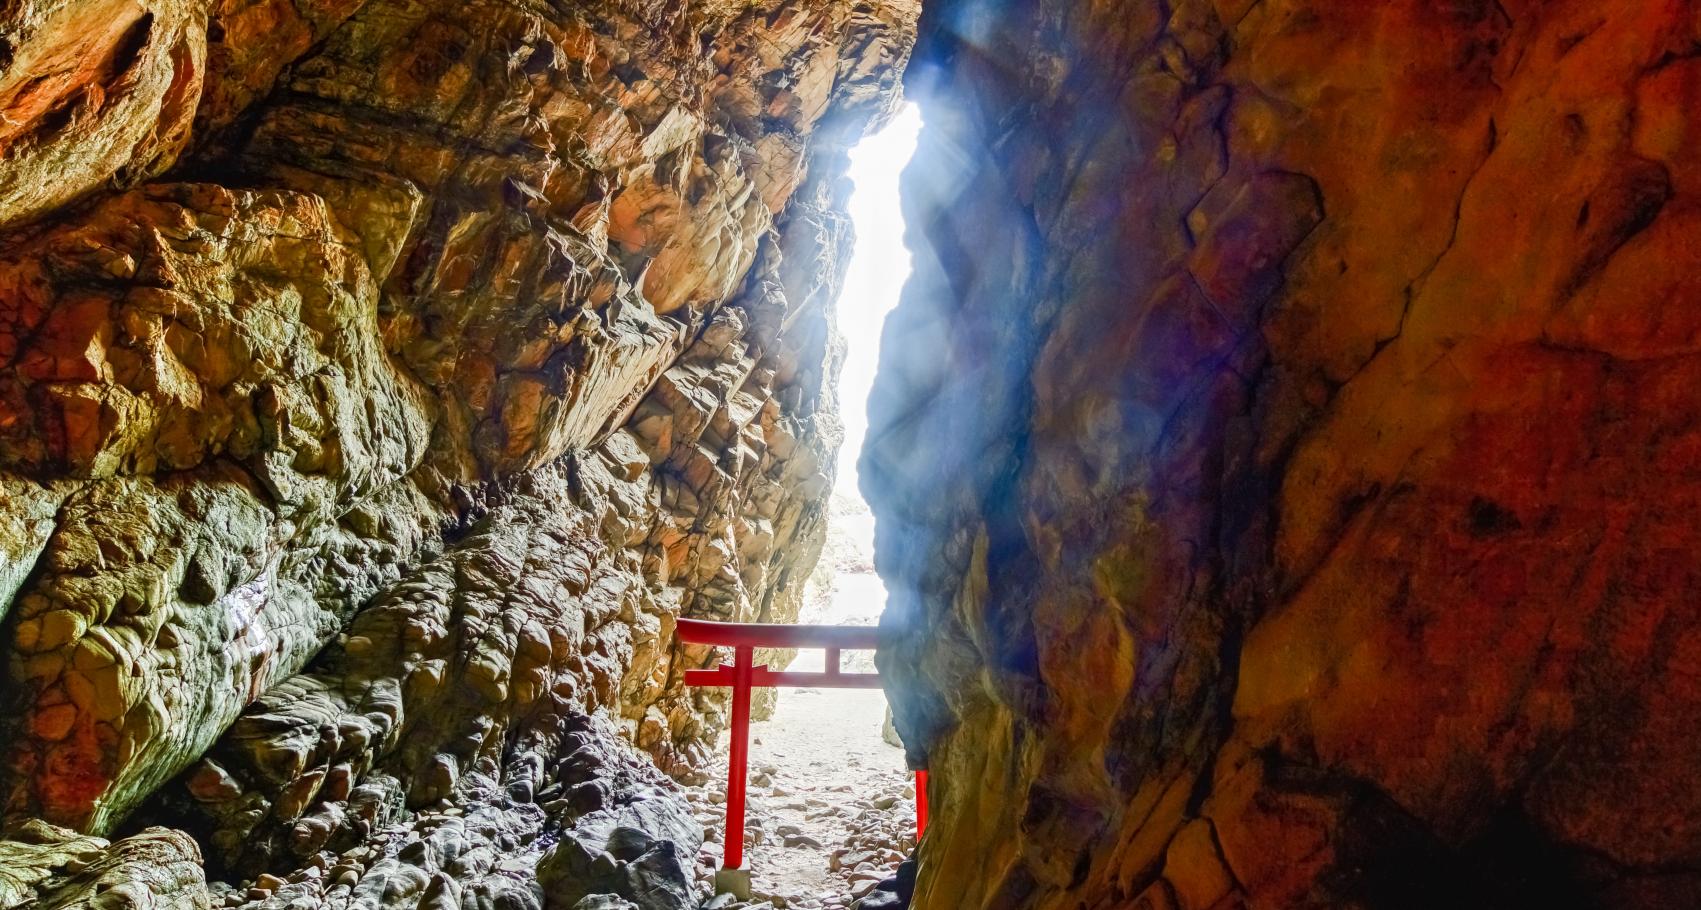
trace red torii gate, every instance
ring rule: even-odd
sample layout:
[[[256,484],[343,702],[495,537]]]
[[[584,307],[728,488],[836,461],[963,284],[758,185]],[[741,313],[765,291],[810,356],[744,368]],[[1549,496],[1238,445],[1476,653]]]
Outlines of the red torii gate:
[[[726,795],[727,821],[724,837],[724,868],[735,869],[743,866],[744,828],[751,689],[757,687],[881,688],[878,673],[841,673],[840,656],[843,650],[874,650],[877,646],[877,628],[866,626],[851,626],[733,623],[681,618],[676,621],[679,640],[695,644],[727,646],[735,648],[735,661],[713,669],[687,669],[684,681],[687,686],[725,686],[733,689],[729,771]],[[755,647],[776,648],[825,648],[825,672],[778,671],[754,664]],[[927,771],[916,771],[917,839],[926,828],[927,810],[926,793]]]

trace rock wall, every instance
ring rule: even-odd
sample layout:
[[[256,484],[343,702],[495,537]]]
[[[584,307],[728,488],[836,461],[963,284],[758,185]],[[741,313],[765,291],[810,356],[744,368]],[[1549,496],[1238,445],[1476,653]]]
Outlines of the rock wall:
[[[1349,0],[929,1],[907,83],[927,122],[906,186],[917,272],[889,326],[861,475],[879,518],[879,568],[893,594],[882,661],[911,757],[932,767],[933,825],[921,849],[918,908],[1528,907],[1670,908],[1701,903],[1701,737],[1696,733],[1701,452],[1701,172],[1694,110],[1701,93],[1701,13],[1692,3],[1356,2]]]
[[[843,153],[893,106],[918,11],[908,0],[520,3],[497,0],[25,0],[0,10],[0,754],[5,903],[86,901],[95,875],[130,876],[136,901],[204,906],[201,864],[235,883],[266,873],[316,885],[288,900],[437,906],[552,832],[632,796],[607,782],[539,809],[540,793],[595,783],[557,766],[630,740],[672,773],[690,773],[718,725],[717,699],[681,689],[680,670],[709,661],[706,649],[675,650],[674,618],[792,619],[819,549],[838,433],[832,305],[848,246]],[[411,846],[480,815],[480,826],[365,883],[381,832]],[[535,854],[513,887],[536,905]],[[120,871],[156,856],[151,874]]]

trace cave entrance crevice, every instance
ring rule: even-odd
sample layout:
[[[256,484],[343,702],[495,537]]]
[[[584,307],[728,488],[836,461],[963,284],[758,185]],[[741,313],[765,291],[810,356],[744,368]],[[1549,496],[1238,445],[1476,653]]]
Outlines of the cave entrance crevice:
[[[914,782],[890,728],[885,696],[879,689],[779,688],[770,712],[751,723],[745,862],[756,895],[779,896],[791,907],[843,907],[893,873],[915,845]],[[808,583],[800,623],[873,626],[886,604],[886,591],[873,566],[874,518],[859,489],[856,465],[867,431],[867,403],[878,361],[882,326],[898,298],[910,267],[898,194],[899,175],[913,154],[920,127],[919,111],[908,104],[879,132],[866,137],[849,151],[852,189],[847,204],[856,240],[835,312],[836,334],[843,358],[837,389],[843,432],[829,507],[827,542]],[[711,840],[705,844],[705,860],[720,864],[729,737],[723,732],[705,785],[687,791]],[[840,664],[846,672],[874,672],[873,651],[845,651]],[[787,666],[791,671],[818,672],[824,668],[822,650],[803,650]]]

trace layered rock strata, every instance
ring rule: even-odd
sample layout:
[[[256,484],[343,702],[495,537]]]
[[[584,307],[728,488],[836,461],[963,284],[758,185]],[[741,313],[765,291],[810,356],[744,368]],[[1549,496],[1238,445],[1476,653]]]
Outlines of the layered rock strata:
[[[6,903],[83,901],[99,875],[133,876],[136,902],[204,906],[209,886],[173,870],[208,865],[215,883],[307,875],[324,887],[289,901],[435,906],[470,898],[437,880],[453,857],[424,857],[363,892],[364,871],[333,894],[329,858],[485,812],[489,851],[525,853],[566,815],[536,806],[553,762],[590,749],[572,733],[591,716],[604,754],[617,734],[672,772],[689,773],[719,722],[716,698],[683,691],[679,671],[712,655],[673,646],[674,617],[790,620],[819,549],[837,431],[832,305],[847,249],[843,152],[893,106],[917,11],[909,2],[515,4],[510,2],[74,0],[13,4],[0,15],[0,692],[0,787],[8,835]],[[602,834],[589,854],[654,871],[650,847]],[[536,903],[538,855],[509,869]],[[152,856],[155,874],[117,872]]]
[[[1217,0],[1013,3],[930,1],[908,83],[927,121],[906,185],[917,272],[889,326],[861,475],[879,518],[879,567],[893,596],[883,665],[911,757],[932,767],[934,824],[921,848],[916,907],[1678,907],[1701,901],[1701,739],[1696,738],[1697,490],[1701,302],[1694,100],[1701,88],[1697,10],[1687,3],[1354,2]]]

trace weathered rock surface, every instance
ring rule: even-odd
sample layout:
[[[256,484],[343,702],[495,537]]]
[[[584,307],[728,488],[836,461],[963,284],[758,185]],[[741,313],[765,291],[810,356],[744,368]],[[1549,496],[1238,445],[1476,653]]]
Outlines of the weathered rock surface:
[[[503,768],[483,761],[460,778],[453,799],[419,812],[406,812],[397,780],[381,774],[370,774],[350,798],[350,811],[361,816],[360,838],[312,853],[293,873],[253,875],[238,886],[204,880],[196,843],[181,831],[153,827],[107,847],[106,841],[31,822],[0,844],[0,855],[28,874],[0,883],[34,906],[210,907],[214,904],[248,910],[319,907],[343,908],[497,906],[539,910],[548,906],[670,908],[695,905],[688,863],[701,838],[675,785],[619,736],[614,726],[593,717],[568,713]],[[583,857],[582,867],[569,867],[562,856]]]
[[[918,10],[911,0],[587,4],[441,0],[67,0],[0,8],[0,691],[3,901],[48,904],[351,906],[544,906],[537,861],[578,816],[666,789],[614,769],[617,733],[672,773],[690,774],[719,722],[718,696],[683,691],[679,672],[712,656],[674,648],[671,623],[680,614],[781,622],[793,617],[820,544],[837,431],[832,305],[846,248],[844,150],[894,105]],[[662,875],[663,831],[590,836],[587,856]],[[565,795],[552,761],[582,754],[597,739],[596,808]],[[569,894],[578,877],[550,872],[550,894]],[[126,876],[135,887],[91,898]],[[402,851],[379,860],[378,837]]]
[[[206,75],[207,4],[193,0],[19,0],[0,12],[0,161],[0,229],[109,187],[130,186],[156,176],[171,166],[190,139],[190,128]]]
[[[210,901],[197,844],[182,832],[155,826],[113,843],[33,820],[8,833],[8,838],[0,841],[0,906],[20,906],[58,910],[77,908],[137,907],[164,910],[208,910]]]
[[[233,192],[212,186],[163,185],[119,196],[91,211],[88,222],[22,243],[0,265],[16,346],[0,386],[7,418],[0,452],[8,468],[30,475],[63,475],[88,481],[59,504],[59,520],[16,607],[11,675],[17,687],[35,693],[18,723],[28,742],[12,752],[12,766],[35,781],[31,798],[43,818],[100,831],[207,745],[246,702],[301,666],[339,626],[353,598],[319,599],[296,578],[279,579],[270,555],[334,535],[327,528],[401,479],[421,458],[430,432],[423,398],[390,366],[377,334],[377,291],[362,260],[347,249],[321,199],[293,194]]]
[[[927,119],[908,190],[918,270],[890,324],[862,475],[880,521],[879,567],[893,596],[884,665],[906,743],[932,770],[934,825],[921,849],[916,907],[1678,907],[1701,901],[1701,740],[1696,731],[1698,477],[1701,280],[1695,221],[1701,182],[1693,100],[1701,89],[1697,9],[1687,3],[1067,2],[936,1],[928,4],[909,84]]]

